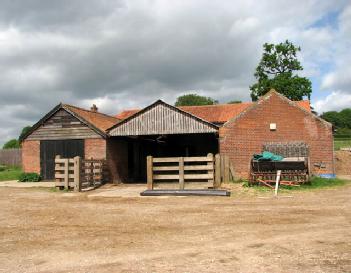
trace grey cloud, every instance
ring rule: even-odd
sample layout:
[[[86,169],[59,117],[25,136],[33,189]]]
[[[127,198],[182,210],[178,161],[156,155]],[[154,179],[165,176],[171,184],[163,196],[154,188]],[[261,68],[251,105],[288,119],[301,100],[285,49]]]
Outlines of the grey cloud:
[[[246,1],[241,4],[229,1],[219,4],[212,1],[155,1],[90,1],[82,0],[46,1],[13,1],[1,1],[0,20],[0,118],[0,143],[11,137],[15,137],[22,127],[35,122],[44,114],[61,101],[87,107],[94,102],[101,103],[100,110],[112,114],[124,108],[144,106],[159,98],[173,103],[178,95],[190,90],[196,90],[201,94],[214,97],[223,102],[234,99],[249,100],[249,85],[253,83],[253,73],[260,56],[263,43],[275,39],[274,33],[281,33],[282,28],[287,30],[286,35],[293,33],[298,38],[302,30],[320,18],[331,9],[342,7],[343,1],[336,5],[331,5],[329,1],[310,1],[305,5],[288,1],[272,1],[265,3],[254,1]],[[308,46],[313,48],[316,42],[313,40]],[[313,62],[313,55],[308,61]]]

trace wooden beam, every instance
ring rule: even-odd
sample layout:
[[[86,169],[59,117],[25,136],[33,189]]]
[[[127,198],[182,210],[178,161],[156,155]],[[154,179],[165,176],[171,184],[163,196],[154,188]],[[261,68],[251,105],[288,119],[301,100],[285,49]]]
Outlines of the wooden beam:
[[[216,154],[215,157],[215,179],[214,188],[216,188],[220,187],[221,181],[221,158],[220,154]]]
[[[153,190],[153,169],[152,171],[153,165],[153,157],[151,156],[147,156],[147,189],[149,190]]]
[[[185,158],[181,157],[179,159],[179,186],[180,190],[184,190],[184,159]]]
[[[229,176],[229,156],[225,155],[224,158],[224,180],[227,184],[230,181]]]
[[[65,188],[66,189],[68,190],[69,188],[69,159],[64,159],[64,166],[65,168],[63,178],[64,178]],[[60,176],[57,177],[60,178]]]
[[[80,192],[81,190],[81,158],[79,156],[75,156],[77,157],[74,157],[74,178],[75,188],[74,186],[75,191]]]

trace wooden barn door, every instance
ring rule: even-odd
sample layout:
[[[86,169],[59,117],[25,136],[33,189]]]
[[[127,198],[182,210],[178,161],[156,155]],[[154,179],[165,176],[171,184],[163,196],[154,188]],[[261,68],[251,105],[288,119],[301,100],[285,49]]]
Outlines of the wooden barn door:
[[[40,142],[40,153],[41,175],[43,180],[54,180],[54,169],[55,165],[54,161],[57,154],[64,158],[72,158],[76,156],[80,156],[84,159],[84,140],[46,140]]]

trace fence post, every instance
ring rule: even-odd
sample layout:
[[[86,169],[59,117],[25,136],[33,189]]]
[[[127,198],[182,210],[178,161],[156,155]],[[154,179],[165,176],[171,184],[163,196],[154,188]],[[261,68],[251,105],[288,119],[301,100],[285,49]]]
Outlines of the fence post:
[[[57,188],[57,184],[56,182],[60,182],[61,180],[60,178],[56,178],[57,169],[60,165],[60,164],[56,162],[56,159],[60,159],[61,157],[60,155],[56,155],[55,157],[55,185]],[[59,171],[58,173],[60,173]]]
[[[214,188],[218,188],[220,186],[221,182],[221,158],[220,154],[216,154],[215,157],[215,179]]]
[[[224,157],[224,182],[228,183],[230,181],[229,176],[229,158],[226,154]]]
[[[180,190],[183,190],[184,188],[184,157],[179,157],[179,186]]]
[[[65,189],[67,189],[68,191],[69,187],[69,159],[67,158],[68,159],[64,159],[64,181]]]
[[[208,167],[207,173],[211,175],[213,177],[209,179],[208,180],[208,186],[206,187],[210,188],[214,188],[214,157],[212,153],[210,153],[206,156],[212,161],[208,161],[207,164],[209,168]]]
[[[82,191],[81,190],[81,158],[79,156],[75,156],[77,157],[74,157],[74,190],[78,192]]]
[[[147,156],[147,189],[149,190],[153,190],[153,157],[151,156]]]

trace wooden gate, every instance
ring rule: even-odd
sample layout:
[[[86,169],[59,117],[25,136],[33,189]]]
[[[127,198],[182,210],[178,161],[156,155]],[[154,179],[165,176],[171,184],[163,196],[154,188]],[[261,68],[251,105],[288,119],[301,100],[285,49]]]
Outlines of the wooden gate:
[[[106,160],[86,159],[82,159],[78,156],[73,158],[61,158],[59,155],[55,157],[55,186],[58,187],[68,189],[73,188],[78,191],[97,188],[105,182],[106,178]]]
[[[221,156],[217,153],[214,157],[212,153],[202,157],[175,157],[155,158],[151,156],[147,156],[147,186],[148,190],[152,190],[154,187],[154,182],[177,181],[179,184],[179,189],[184,190],[186,182],[193,182],[198,181],[207,182],[207,188],[219,188],[222,182],[228,182],[230,179],[230,167],[229,158],[226,156]]]

